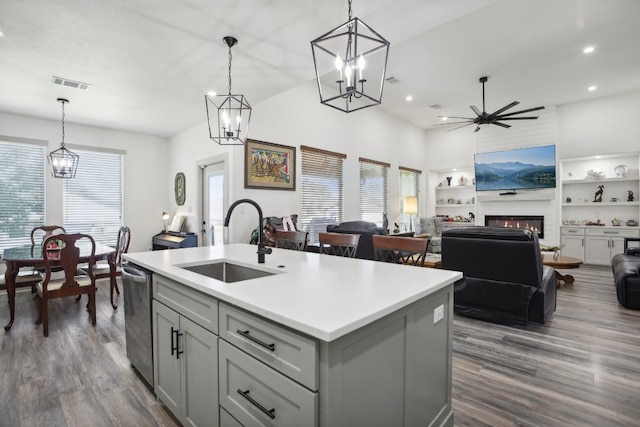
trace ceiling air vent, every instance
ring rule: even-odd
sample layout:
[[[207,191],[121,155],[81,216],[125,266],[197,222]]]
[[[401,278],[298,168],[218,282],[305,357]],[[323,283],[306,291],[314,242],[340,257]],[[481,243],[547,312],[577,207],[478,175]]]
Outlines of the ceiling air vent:
[[[442,106],[438,104],[435,104],[428,106],[432,109],[438,110],[442,108]]]
[[[385,78],[385,81],[390,84],[394,84],[399,82],[399,81],[396,77],[392,76],[391,77]]]
[[[53,76],[52,79],[52,83],[63,86],[81,90],[87,90],[92,86],[89,84],[71,80],[59,77]]]

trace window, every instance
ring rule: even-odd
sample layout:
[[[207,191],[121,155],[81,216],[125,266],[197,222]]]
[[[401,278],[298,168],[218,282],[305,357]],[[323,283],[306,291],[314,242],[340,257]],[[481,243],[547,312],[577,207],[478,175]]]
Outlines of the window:
[[[400,199],[400,220],[402,224],[406,224],[408,229],[412,229],[413,227],[409,225],[412,220],[414,221],[419,215],[419,180],[421,171],[404,167],[401,166],[399,179],[400,187],[399,191]],[[416,198],[407,200],[407,197]]]
[[[45,224],[45,148],[46,142],[0,137],[0,191],[0,251],[9,247],[25,245],[30,245],[30,234],[33,227]]]
[[[386,163],[360,158],[360,219],[364,221],[374,222],[380,227],[383,223],[383,213],[388,213],[388,171],[390,164]]]
[[[342,222],[343,214],[343,162],[347,155],[318,149],[306,146],[301,146],[302,161],[301,165],[302,193],[302,204],[299,227],[309,233],[309,244],[318,244],[318,233],[326,231],[326,225]]]
[[[119,228],[123,225],[123,168],[124,156],[122,152],[102,151],[91,151],[73,150],[81,156],[75,179],[65,179],[63,187],[63,223],[67,232],[78,232],[90,234],[98,242],[109,245],[116,245]]]

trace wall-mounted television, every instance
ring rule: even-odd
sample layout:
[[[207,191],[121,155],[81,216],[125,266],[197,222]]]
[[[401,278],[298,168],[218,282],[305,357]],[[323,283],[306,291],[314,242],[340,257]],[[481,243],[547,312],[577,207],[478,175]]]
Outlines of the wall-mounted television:
[[[539,146],[481,153],[475,154],[474,162],[476,191],[508,191],[508,194],[513,194],[515,190],[552,188],[556,188],[556,170],[555,145]]]

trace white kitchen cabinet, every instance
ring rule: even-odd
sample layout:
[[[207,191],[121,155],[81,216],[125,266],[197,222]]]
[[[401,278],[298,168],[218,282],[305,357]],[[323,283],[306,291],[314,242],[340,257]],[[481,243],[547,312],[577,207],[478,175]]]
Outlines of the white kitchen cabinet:
[[[154,297],[152,311],[154,350],[154,378],[156,395],[181,422],[185,426],[219,426],[218,397],[218,359],[217,336],[209,330],[186,317],[185,313],[196,312],[205,315],[211,311],[211,307],[216,307],[213,313],[217,312],[217,301],[212,298],[156,274],[153,278],[154,284]],[[159,295],[166,295],[168,290],[174,297],[170,299],[160,297],[155,299]],[[175,286],[175,291],[168,289]],[[164,300],[167,305],[159,301]]]
[[[574,257],[584,261],[585,257],[585,236],[583,227],[562,227],[560,239],[561,245],[561,254],[564,256]]]
[[[640,230],[619,229],[613,228],[594,229],[585,229],[585,263],[603,265],[611,265],[611,259],[614,255],[624,252],[624,245],[625,237],[636,238],[640,238]]]

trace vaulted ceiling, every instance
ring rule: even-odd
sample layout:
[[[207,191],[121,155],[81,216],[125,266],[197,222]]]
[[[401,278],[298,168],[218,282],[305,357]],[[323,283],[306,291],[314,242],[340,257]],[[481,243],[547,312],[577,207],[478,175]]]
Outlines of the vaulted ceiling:
[[[2,0],[0,10],[0,111],[60,119],[60,106],[55,100],[59,97],[69,98],[66,121],[168,137],[205,120],[204,95],[208,90],[227,91],[227,49],[221,38],[231,34],[240,40],[233,50],[233,91],[243,94],[254,104],[315,78],[309,41],[347,21],[347,0],[81,0]],[[426,129],[439,122],[438,115],[473,116],[470,105],[482,106],[482,90],[477,78],[489,75],[486,91],[488,112],[517,100],[521,109],[542,105],[556,105],[640,90],[640,0],[354,0],[353,13],[391,42],[387,74],[399,82],[385,85],[382,105],[377,107]],[[52,75],[91,84],[90,90],[82,91],[52,84]],[[582,53],[586,45],[596,48],[592,54]]]

